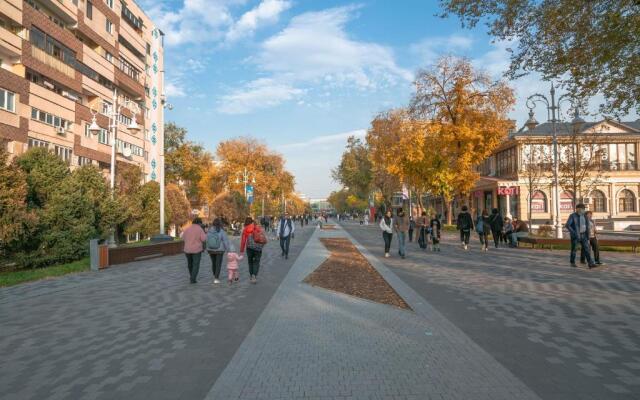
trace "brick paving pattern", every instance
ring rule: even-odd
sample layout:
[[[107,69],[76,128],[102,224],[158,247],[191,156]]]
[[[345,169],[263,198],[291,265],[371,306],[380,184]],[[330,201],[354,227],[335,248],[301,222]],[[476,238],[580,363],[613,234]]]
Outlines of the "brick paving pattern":
[[[568,251],[556,251],[500,248],[481,253],[477,237],[472,238],[471,252],[462,251],[455,236],[446,234],[441,253],[422,252],[415,243],[410,244],[407,259],[381,258],[397,275],[543,398],[565,400],[640,399],[640,256],[630,253],[603,253],[602,258],[608,265],[591,271],[584,268],[572,269],[568,266]],[[382,257],[381,233],[374,227],[346,224],[345,229],[377,256]],[[392,249],[398,248],[395,241]]]
[[[318,230],[309,242],[254,327],[212,389],[206,399],[417,399],[477,399],[538,399],[535,394],[452,324],[447,321],[363,248],[360,249],[373,265],[405,299],[416,312],[412,312],[309,286],[300,282],[330,255],[319,241],[319,237],[345,237],[342,230],[331,232]]]
[[[198,285],[189,285],[184,255],[149,260],[115,267],[97,273],[91,272],[0,289],[0,398],[4,400],[53,399],[202,399],[246,335],[313,231],[307,228],[298,230],[292,244],[290,261],[280,260],[278,243],[273,242],[266,247],[258,285],[249,285],[246,261],[240,264],[241,284],[229,288],[225,282],[215,287],[211,285],[212,275],[208,256],[203,257]]]

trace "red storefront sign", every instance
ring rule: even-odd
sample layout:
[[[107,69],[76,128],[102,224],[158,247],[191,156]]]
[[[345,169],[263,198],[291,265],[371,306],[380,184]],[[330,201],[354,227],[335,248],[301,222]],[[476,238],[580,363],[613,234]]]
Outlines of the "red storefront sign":
[[[519,187],[517,186],[505,187],[507,186],[499,186],[497,190],[497,194],[503,196],[507,196],[507,195],[511,196],[515,196],[519,195]]]

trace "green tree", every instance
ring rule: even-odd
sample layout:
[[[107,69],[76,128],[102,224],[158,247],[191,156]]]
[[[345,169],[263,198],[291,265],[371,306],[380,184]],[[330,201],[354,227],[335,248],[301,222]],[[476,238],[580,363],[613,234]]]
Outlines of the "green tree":
[[[146,237],[158,232],[158,227],[160,211],[159,204],[160,188],[158,183],[154,181],[150,181],[140,187],[140,189],[129,199],[129,218],[124,228],[125,234],[133,234],[137,232]],[[172,215],[171,204],[165,201],[165,221],[172,221]]]
[[[511,65],[507,74],[511,79],[533,71],[539,71],[544,78],[562,81],[576,98],[587,98],[602,92],[606,100],[600,110],[605,113],[622,115],[633,109],[640,113],[640,12],[640,3],[636,0],[559,0],[551,1],[505,0],[482,1],[474,0],[440,0],[445,16],[452,14],[457,15],[465,26],[473,27],[482,20],[487,24],[490,34],[500,40],[516,40],[516,48],[511,50]]]
[[[347,140],[346,148],[342,155],[341,161],[338,167],[332,169],[332,176],[334,180],[340,183],[345,187],[348,187],[351,192],[361,199],[368,199],[372,184],[373,177],[372,170],[372,164],[369,158],[369,152],[366,144],[361,141],[361,139],[351,136]]]
[[[25,174],[14,162],[7,164],[8,154],[4,149],[0,148],[0,255],[13,251],[26,239],[36,224],[37,220],[35,213],[27,209],[27,195],[28,187]]]
[[[69,173],[68,166],[57,156],[45,148],[32,148],[16,159],[17,164],[27,176],[27,202],[30,208],[41,208],[45,205],[52,194],[61,182],[66,178]]]

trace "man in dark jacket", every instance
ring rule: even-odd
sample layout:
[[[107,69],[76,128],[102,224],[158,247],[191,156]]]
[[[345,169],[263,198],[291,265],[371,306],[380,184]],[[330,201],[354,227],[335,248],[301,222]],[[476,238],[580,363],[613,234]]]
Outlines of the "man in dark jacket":
[[[493,208],[490,216],[489,217],[489,223],[494,242],[495,248],[498,248],[500,238],[502,234],[503,223],[503,219],[499,212],[498,208]]]
[[[589,269],[594,268],[595,265],[591,257],[589,240],[590,222],[585,213],[585,205],[580,203],[581,204],[576,205],[576,211],[570,215],[565,226],[570,233],[571,243],[570,261],[571,267],[578,267],[575,263],[577,246],[579,242],[581,246],[581,253],[586,259],[588,263]]]
[[[460,232],[460,238],[464,249],[467,250],[469,242],[470,234],[474,227],[473,219],[468,211],[468,207],[463,205],[461,211],[457,218],[457,228]]]

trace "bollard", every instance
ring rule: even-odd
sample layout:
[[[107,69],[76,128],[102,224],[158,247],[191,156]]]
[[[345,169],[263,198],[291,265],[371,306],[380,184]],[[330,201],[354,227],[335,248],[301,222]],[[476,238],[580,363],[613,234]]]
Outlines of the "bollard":
[[[99,269],[99,257],[99,251],[98,246],[99,240],[97,239],[92,239],[89,244],[90,248],[90,267],[91,271],[98,271]]]

